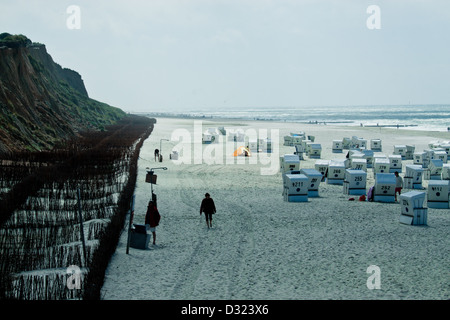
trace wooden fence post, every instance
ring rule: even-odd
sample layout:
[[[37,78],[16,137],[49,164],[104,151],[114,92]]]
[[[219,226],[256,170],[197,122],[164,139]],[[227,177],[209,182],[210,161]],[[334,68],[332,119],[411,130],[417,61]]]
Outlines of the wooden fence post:
[[[82,242],[83,247],[83,251],[85,267],[87,267],[87,263],[86,250],[84,234],[83,220],[81,208],[80,191],[79,187],[77,190],[78,203],[78,207],[80,224],[80,234]]]
[[[128,236],[127,245],[126,254],[129,254],[129,250],[131,235],[131,230],[134,213],[134,209],[135,195],[133,195],[132,198],[130,212],[129,224],[128,231]]]

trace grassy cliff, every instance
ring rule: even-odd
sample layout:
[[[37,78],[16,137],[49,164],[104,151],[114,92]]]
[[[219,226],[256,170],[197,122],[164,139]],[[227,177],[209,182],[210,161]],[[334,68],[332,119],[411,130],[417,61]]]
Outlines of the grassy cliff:
[[[45,45],[31,42],[26,36],[4,33],[0,35],[0,153],[19,151],[34,151],[51,149],[57,142],[76,136],[79,132],[89,130],[103,130],[106,126],[114,123],[125,116],[125,112],[120,109],[95,100],[89,97],[81,76],[75,71],[65,68],[54,62],[51,56],[47,53]]]

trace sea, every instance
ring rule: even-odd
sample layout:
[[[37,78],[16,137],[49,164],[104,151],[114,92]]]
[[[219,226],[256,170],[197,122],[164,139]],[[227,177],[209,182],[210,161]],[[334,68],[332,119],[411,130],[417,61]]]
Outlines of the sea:
[[[185,111],[187,110],[166,112],[165,115],[169,115],[189,117],[218,118],[249,120],[282,121],[289,122],[327,124],[353,126],[369,126],[392,127],[402,129],[409,129],[431,131],[446,131],[450,132],[450,105],[437,105],[394,105],[372,106],[356,106],[290,107],[260,107],[238,108],[201,108]]]

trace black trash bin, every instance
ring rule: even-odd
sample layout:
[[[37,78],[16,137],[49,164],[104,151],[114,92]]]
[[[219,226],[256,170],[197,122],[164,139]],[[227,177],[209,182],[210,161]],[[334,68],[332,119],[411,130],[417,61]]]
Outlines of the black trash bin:
[[[150,235],[147,232],[145,225],[139,224],[133,224],[133,227],[131,231],[130,244],[131,248],[142,249],[146,249],[149,239]]]

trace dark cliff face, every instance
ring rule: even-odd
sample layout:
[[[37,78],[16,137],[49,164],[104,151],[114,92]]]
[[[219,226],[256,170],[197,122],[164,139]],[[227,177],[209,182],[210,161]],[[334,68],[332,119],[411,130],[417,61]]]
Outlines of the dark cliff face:
[[[39,44],[34,44],[28,47],[30,56],[35,60],[40,62],[48,72],[47,72],[54,81],[64,81],[81,94],[87,97],[88,95],[82,79],[80,75],[75,71],[66,68],[62,68],[59,64],[55,63],[52,58],[47,52],[45,45]]]
[[[94,100],[89,98],[81,76],[75,71],[63,68],[55,62],[47,52],[44,45],[31,43],[26,37],[20,36],[16,42],[17,36],[6,37],[4,32],[0,37],[0,154],[6,152],[30,150],[31,151],[49,149],[58,141],[75,136],[77,132],[92,129],[101,129],[106,125],[113,123],[126,115],[122,110]]]

